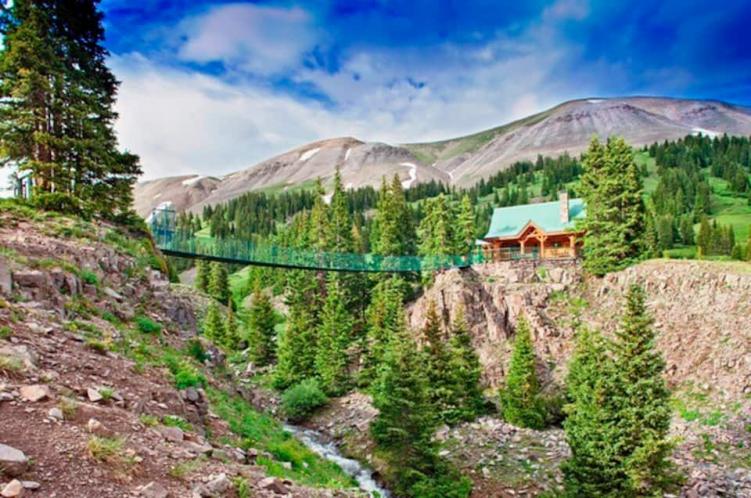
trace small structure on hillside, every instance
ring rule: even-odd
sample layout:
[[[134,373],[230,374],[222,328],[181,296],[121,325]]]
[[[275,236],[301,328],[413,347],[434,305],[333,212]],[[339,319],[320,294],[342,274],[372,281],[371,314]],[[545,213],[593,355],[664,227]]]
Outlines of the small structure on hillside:
[[[13,195],[17,198],[30,199],[32,195],[34,184],[34,180],[32,172],[29,170],[24,170],[26,171],[15,172],[10,176],[13,187]]]
[[[582,244],[584,232],[576,229],[576,221],[584,218],[586,211],[583,199],[569,199],[568,192],[560,192],[559,201],[503,207],[494,210],[489,230],[483,239],[483,250],[487,260],[577,258]]]

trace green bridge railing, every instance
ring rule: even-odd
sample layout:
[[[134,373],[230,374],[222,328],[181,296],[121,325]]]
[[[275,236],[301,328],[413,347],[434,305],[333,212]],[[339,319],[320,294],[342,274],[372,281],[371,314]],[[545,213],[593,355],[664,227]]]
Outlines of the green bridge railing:
[[[175,212],[170,210],[155,210],[149,220],[156,245],[165,254],[183,257],[194,258],[261,266],[328,271],[399,273],[412,272],[431,272],[454,268],[463,268],[486,261],[481,251],[475,251],[467,255],[459,256],[384,256],[372,254],[321,252],[267,244],[256,244],[248,240],[203,238],[187,235],[175,230]]]

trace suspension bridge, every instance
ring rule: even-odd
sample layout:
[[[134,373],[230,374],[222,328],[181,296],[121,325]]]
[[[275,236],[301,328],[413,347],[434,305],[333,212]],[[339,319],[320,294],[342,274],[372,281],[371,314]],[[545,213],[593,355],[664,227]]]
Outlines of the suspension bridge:
[[[353,272],[394,273],[431,272],[455,268],[465,268],[485,261],[481,250],[465,255],[418,256],[412,255],[386,256],[373,254],[328,252],[266,244],[257,244],[249,240],[233,238],[216,238],[200,237],[178,230],[176,226],[176,214],[173,209],[154,210],[148,220],[157,247],[166,255],[248,265],[307,270]]]

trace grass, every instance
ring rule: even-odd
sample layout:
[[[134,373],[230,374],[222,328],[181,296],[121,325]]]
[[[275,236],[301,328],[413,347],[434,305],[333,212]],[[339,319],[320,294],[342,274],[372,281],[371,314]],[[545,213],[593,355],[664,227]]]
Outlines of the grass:
[[[196,471],[203,466],[204,462],[204,458],[196,458],[198,459],[188,460],[179,463],[171,467],[168,471],[168,475],[174,478],[179,480],[183,480],[189,475]]]
[[[147,414],[141,414],[139,417],[139,422],[147,427],[156,427],[159,423],[159,418],[153,415]]]
[[[9,338],[12,334],[12,329],[8,326],[1,326],[0,329],[0,339],[5,339]]]
[[[99,279],[96,273],[87,269],[85,269],[80,272],[80,276],[83,282],[89,285],[97,286],[99,283]]]
[[[274,459],[263,457],[259,458],[257,463],[265,467],[268,475],[284,478],[288,478],[309,486],[333,488],[350,488],[355,486],[355,482],[335,464],[324,459],[310,450],[285,430],[281,424],[270,416],[256,412],[250,405],[239,397],[231,396],[217,389],[209,388],[207,392],[213,411],[222,418],[227,421],[231,430],[243,439],[241,445],[244,449],[252,447],[268,452],[273,455]],[[291,470],[285,467],[282,462],[290,462]]]
[[[9,356],[0,355],[0,372],[11,373],[16,373],[24,371],[24,365],[22,361],[17,358]]]
[[[114,396],[115,393],[113,389],[108,387],[103,387],[98,390],[98,391],[102,398],[102,400],[106,402],[111,400]]]
[[[162,326],[158,323],[143,315],[138,315],[140,316],[136,316],[134,320],[137,327],[140,332],[148,334],[157,334],[162,331]]]
[[[62,397],[58,405],[58,406],[63,414],[64,419],[69,420],[75,417],[78,407],[78,403],[74,399],[66,397]]]
[[[180,416],[172,415],[168,415],[163,417],[161,421],[163,425],[173,427],[177,427],[186,432],[190,432],[193,428],[192,425]]]
[[[121,456],[124,444],[123,438],[119,437],[107,437],[91,436],[87,444],[88,451],[92,458],[100,462],[115,463],[119,463],[121,459]]]

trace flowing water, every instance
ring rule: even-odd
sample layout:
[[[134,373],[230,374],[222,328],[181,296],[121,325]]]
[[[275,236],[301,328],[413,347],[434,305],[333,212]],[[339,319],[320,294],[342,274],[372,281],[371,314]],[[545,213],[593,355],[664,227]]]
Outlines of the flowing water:
[[[355,478],[361,490],[368,492],[373,497],[380,497],[387,498],[391,496],[389,492],[378,484],[373,477],[373,472],[360,464],[358,461],[344,457],[333,443],[323,442],[321,434],[316,431],[295,426],[285,425],[285,429],[293,434],[310,449],[328,460],[337,464],[346,473]]]

